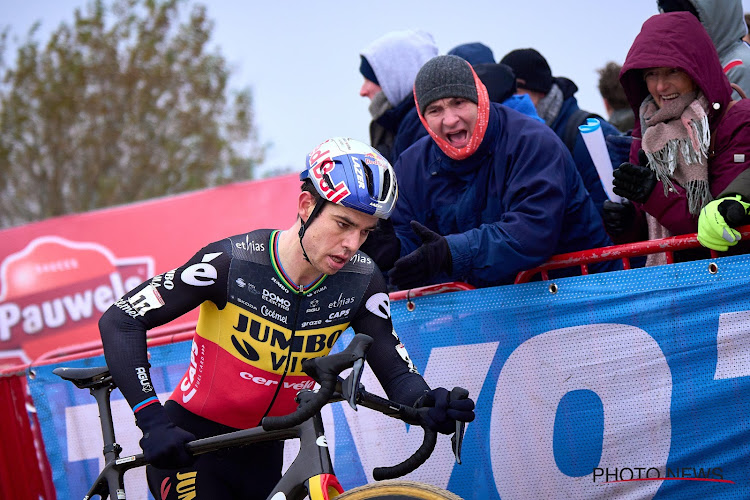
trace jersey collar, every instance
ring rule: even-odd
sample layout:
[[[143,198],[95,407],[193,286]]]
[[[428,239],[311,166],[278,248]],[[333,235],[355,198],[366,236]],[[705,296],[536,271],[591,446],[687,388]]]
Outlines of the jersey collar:
[[[306,285],[296,284],[285,272],[280,260],[278,252],[278,243],[281,231],[276,230],[271,233],[269,243],[271,264],[276,274],[285,286],[295,293],[304,295],[309,293],[318,288],[327,277],[327,274],[322,274],[310,283]]]

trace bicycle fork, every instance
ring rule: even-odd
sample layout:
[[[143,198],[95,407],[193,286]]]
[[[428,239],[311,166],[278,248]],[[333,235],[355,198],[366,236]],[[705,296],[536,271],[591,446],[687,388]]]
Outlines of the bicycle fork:
[[[330,500],[342,493],[343,489],[335,475],[332,464],[326,439],[321,414],[317,413],[311,418],[296,427],[300,442],[300,452],[280,481],[274,492],[269,496],[269,500],[286,499],[293,500],[302,499],[309,495],[310,500]]]

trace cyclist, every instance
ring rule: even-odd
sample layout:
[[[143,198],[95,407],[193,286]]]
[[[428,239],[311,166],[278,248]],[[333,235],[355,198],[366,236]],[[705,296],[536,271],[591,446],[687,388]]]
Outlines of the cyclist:
[[[263,417],[289,414],[296,408],[295,395],[301,388],[311,388],[314,382],[300,369],[304,359],[326,355],[348,326],[375,339],[366,358],[389,398],[403,404],[430,407],[423,422],[434,430],[448,434],[454,430],[456,420],[470,422],[474,416],[472,399],[452,400],[445,388],[430,389],[414,366],[392,326],[387,289],[382,274],[369,256],[357,250],[380,220],[389,218],[399,194],[392,166],[373,148],[352,139],[330,138],[308,154],[298,201],[298,218],[289,230],[257,230],[208,244],[183,265],[140,284],[109,308],[99,322],[105,357],[112,376],[131,407],[143,435],[140,444],[148,463],[147,476],[151,493],[158,499],[178,498],[178,493],[195,492],[198,498],[264,498],[282,475],[283,442],[264,443],[191,457],[184,445],[194,439],[259,425]],[[199,320],[193,340],[189,368],[164,406],[157,399],[151,379],[146,347],[146,331],[174,319],[200,305]]]

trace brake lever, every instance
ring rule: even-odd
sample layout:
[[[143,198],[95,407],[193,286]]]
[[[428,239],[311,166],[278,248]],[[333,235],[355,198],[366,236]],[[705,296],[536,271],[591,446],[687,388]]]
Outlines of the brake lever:
[[[465,422],[456,420],[456,429],[454,434],[451,439],[452,447],[457,463],[461,465],[461,452],[465,429]],[[460,387],[455,387],[451,391],[450,396],[450,400],[467,399],[469,394],[467,390]]]
[[[360,383],[364,367],[364,359],[360,358],[355,361],[353,365],[350,373],[342,383],[342,395],[349,404],[352,409],[357,410],[356,402],[359,396],[359,391],[362,386]]]
[[[461,465],[461,451],[465,428],[465,422],[456,421],[456,430],[453,436],[451,437],[452,447],[457,463]]]

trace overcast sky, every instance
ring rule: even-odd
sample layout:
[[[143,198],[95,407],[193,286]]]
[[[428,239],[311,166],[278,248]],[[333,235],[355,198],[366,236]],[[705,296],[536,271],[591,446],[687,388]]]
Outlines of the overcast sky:
[[[464,3],[454,1],[382,0],[368,2],[346,1],[298,1],[210,0],[202,2],[215,25],[211,44],[219,49],[233,69],[232,88],[252,88],[260,140],[270,144],[264,171],[290,166],[301,170],[306,153],[330,136],[344,135],[368,142],[369,101],[357,95],[363,79],[358,71],[360,49],[388,31],[421,28],[433,34],[441,54],[462,43],[480,41],[492,48],[497,61],[514,48],[534,47],[546,57],[555,76],[567,76],[579,86],[577,96],[580,107],[604,115],[604,109],[597,88],[597,69],[610,60],[622,63],[635,36],[646,19],[657,13],[656,0],[525,0],[520,1],[480,0]],[[35,20],[42,22],[38,38],[44,42],[61,21],[72,23],[74,8],[87,6],[87,0],[0,0],[0,25],[9,25],[13,34],[24,35]],[[743,0],[744,11],[750,11],[750,0]]]

